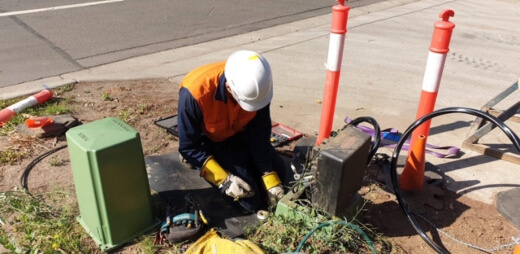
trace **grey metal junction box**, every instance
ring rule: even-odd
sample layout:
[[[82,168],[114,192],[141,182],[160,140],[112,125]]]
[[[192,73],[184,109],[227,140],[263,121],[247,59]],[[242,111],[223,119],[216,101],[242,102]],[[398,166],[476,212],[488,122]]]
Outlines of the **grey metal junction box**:
[[[336,136],[331,138],[325,143],[317,147],[314,147],[313,154],[318,154],[317,165],[317,169],[315,175],[315,192],[312,196],[312,202],[319,208],[333,215],[340,215],[347,207],[362,185],[363,179],[367,166],[368,157],[371,144],[371,136],[349,125],[348,127],[338,132]]]

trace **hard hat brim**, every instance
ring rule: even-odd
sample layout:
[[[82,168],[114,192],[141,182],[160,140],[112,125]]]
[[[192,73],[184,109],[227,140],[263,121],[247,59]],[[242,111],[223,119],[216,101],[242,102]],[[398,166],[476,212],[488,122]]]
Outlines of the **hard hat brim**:
[[[273,88],[271,87],[267,95],[263,98],[254,102],[250,101],[238,100],[238,103],[243,110],[250,112],[257,111],[263,108],[268,105],[271,101],[273,96]]]

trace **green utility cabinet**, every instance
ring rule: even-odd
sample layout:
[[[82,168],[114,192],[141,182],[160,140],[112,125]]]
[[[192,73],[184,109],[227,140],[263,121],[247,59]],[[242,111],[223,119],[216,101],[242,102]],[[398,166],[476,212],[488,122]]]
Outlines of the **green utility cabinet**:
[[[76,191],[80,212],[78,219],[80,223],[103,251],[109,251],[135,238],[156,226],[158,222],[153,216],[151,197],[139,133],[124,122],[117,118],[106,118],[69,129],[66,134]]]

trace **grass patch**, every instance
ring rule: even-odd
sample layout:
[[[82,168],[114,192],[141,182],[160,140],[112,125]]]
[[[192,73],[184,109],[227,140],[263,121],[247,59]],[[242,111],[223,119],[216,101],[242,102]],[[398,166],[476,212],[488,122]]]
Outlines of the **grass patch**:
[[[21,99],[10,99],[6,100],[0,100],[0,108],[2,108],[2,109],[7,107],[19,101]]]
[[[245,229],[246,238],[256,243],[267,253],[291,253],[297,250],[303,241],[300,252],[311,253],[372,253],[371,245],[375,248],[377,253],[389,253],[388,244],[371,230],[365,226],[357,226],[356,223],[339,220],[315,221],[309,225],[308,221],[288,216],[282,214],[272,216],[264,223],[256,227]]]
[[[64,92],[69,92],[73,90],[74,90],[75,86],[76,85],[72,84],[70,85],[62,86],[55,89],[54,92],[57,96],[61,96]]]
[[[109,95],[109,93],[107,92],[103,92],[102,96],[102,100],[105,101],[111,101],[112,99]]]
[[[62,160],[59,156],[55,155],[53,156],[49,159],[49,164],[54,167],[58,167],[64,165],[64,160]]]
[[[129,123],[133,115],[131,110],[129,109],[123,109],[125,110],[121,110],[118,114],[117,117],[126,123]]]
[[[27,155],[26,153],[12,147],[8,147],[4,150],[0,151],[0,165],[4,164],[8,164],[13,165],[22,161]]]
[[[2,224],[2,228],[0,228],[0,243],[6,249],[13,253],[81,253],[88,249],[82,243],[83,239],[88,237],[80,225],[76,223],[75,218],[79,213],[78,208],[76,203],[71,201],[70,193],[56,191],[40,195],[33,197],[25,192],[21,191],[9,191],[0,193],[0,213]],[[43,199],[53,205],[48,205],[42,202]]]
[[[154,245],[154,242],[155,234],[151,234],[153,235],[146,235],[142,236],[137,239],[137,242],[139,242],[140,250],[142,254],[153,254],[158,253],[158,251],[163,247]]]
[[[146,100],[142,100],[137,106],[138,110],[137,108],[137,113],[140,114],[144,114],[148,109],[148,104]]]

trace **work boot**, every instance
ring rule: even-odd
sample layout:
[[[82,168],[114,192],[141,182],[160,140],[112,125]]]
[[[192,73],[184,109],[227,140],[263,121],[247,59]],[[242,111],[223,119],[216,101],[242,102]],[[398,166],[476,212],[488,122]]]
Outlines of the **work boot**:
[[[194,169],[196,168],[192,166],[187,160],[183,158],[183,157],[179,152],[179,160],[186,168],[190,169]]]

